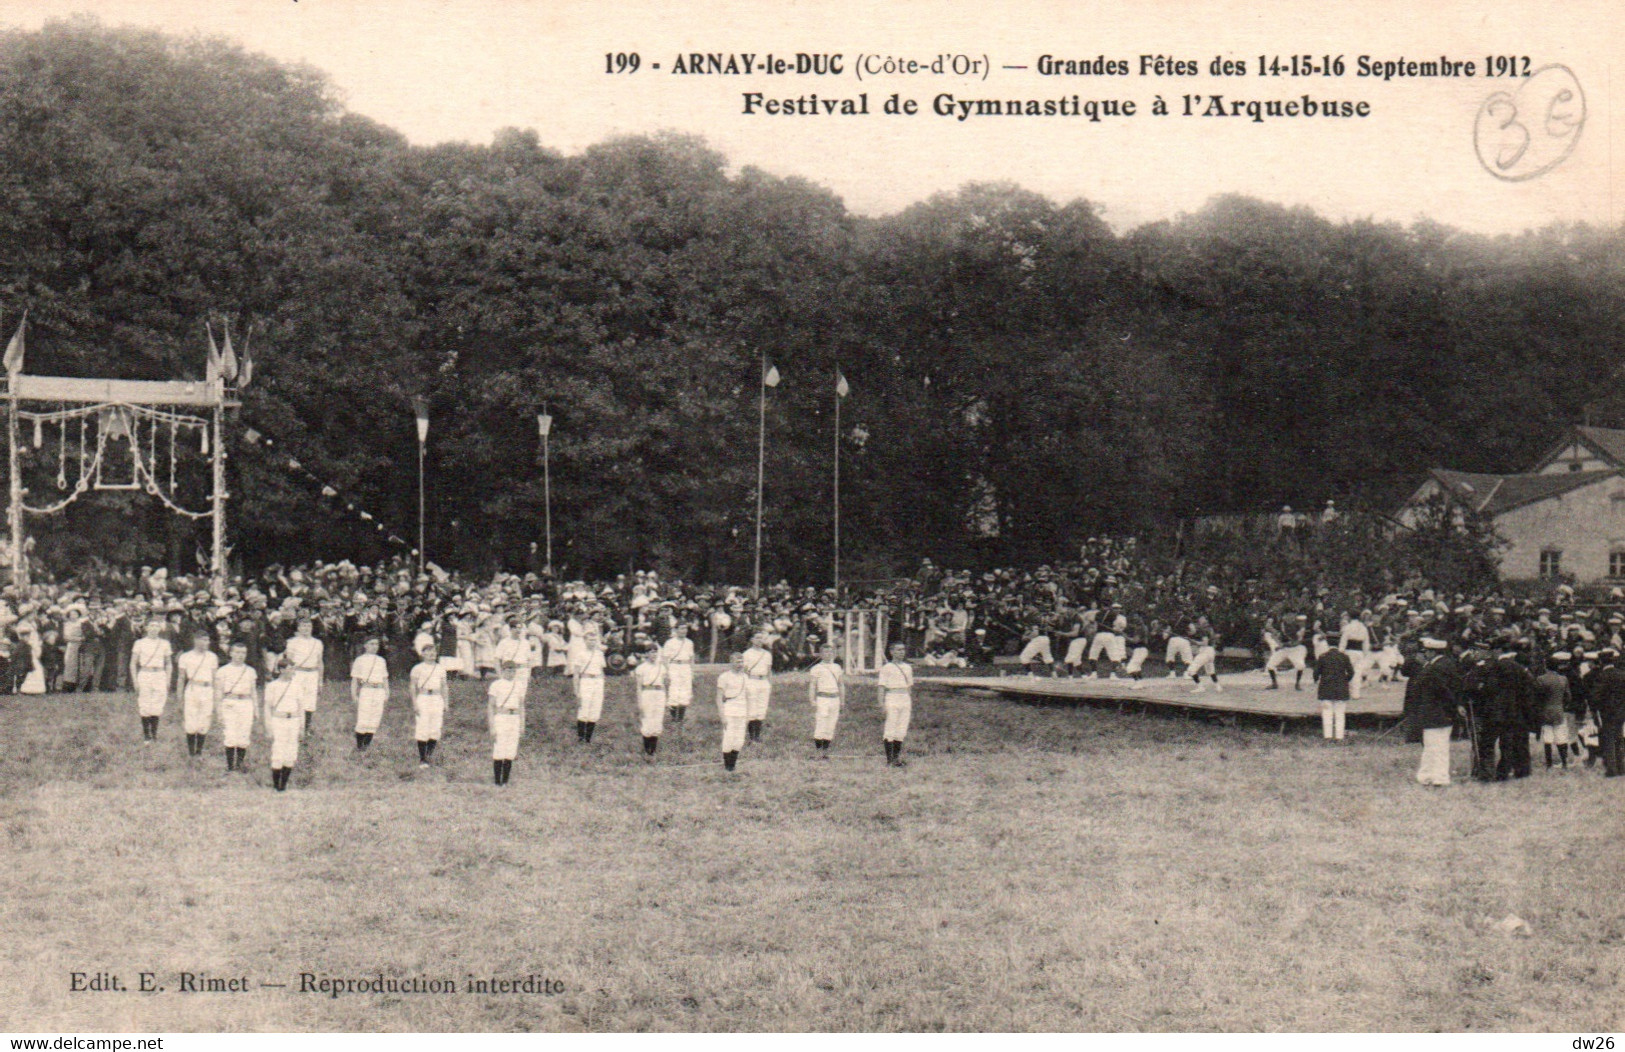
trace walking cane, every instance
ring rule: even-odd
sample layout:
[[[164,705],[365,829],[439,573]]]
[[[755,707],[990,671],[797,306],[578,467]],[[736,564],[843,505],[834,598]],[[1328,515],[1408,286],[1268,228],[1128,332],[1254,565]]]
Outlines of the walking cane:
[[[1479,744],[1477,735],[1475,710],[1470,696],[1464,696],[1464,708],[1466,716],[1472,764],[1472,772],[1475,777],[1481,770],[1479,752]]]

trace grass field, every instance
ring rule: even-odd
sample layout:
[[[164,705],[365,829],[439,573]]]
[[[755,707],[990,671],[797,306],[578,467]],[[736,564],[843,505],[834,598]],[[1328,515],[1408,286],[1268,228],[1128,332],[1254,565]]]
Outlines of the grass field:
[[[157,745],[142,746],[132,700],[119,696],[0,699],[0,808],[6,843],[0,895],[0,1030],[852,1030],[1624,1030],[1625,913],[1619,865],[1625,785],[1589,771],[1537,775],[1523,783],[1424,791],[1411,780],[1419,748],[1364,732],[1343,745],[1202,721],[919,691],[906,770],[883,767],[872,685],[855,688],[831,762],[812,763],[802,680],[779,680],[765,744],[749,747],[734,777],[715,764],[718,726],[706,677],[691,720],[645,765],[624,681],[611,681],[605,721],[591,747],[575,744],[572,710],[555,682],[534,687],[525,741],[509,787],[490,785],[489,743],[472,686],[455,699],[437,769],[419,775],[403,702],[393,700],[372,756],[352,756],[349,705],[329,692],[289,793],[271,792],[258,737],[247,776],[225,774],[216,736],[203,760],[188,761],[173,706]],[[325,996],[296,992],[301,971],[326,977],[415,976],[453,979],[459,993]],[[544,976],[564,984],[554,995],[461,993],[466,976]],[[249,993],[178,993],[180,971],[249,979]],[[130,993],[69,992],[74,972],[115,972]],[[1506,934],[1495,925],[1511,913],[1527,921],[1527,934]],[[135,993],[141,970],[166,992]]]

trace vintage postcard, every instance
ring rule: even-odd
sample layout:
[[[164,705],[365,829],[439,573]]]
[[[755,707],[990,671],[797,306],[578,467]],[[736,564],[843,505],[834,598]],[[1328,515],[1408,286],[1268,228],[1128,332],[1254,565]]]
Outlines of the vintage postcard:
[[[0,0],[0,340],[6,341],[8,490],[0,595],[0,1030],[65,1049],[99,1034],[762,1032],[1534,1032],[1599,1050],[1621,1028],[1617,874],[1625,636],[1625,118],[1620,5],[1604,1],[1254,2],[457,0]]]

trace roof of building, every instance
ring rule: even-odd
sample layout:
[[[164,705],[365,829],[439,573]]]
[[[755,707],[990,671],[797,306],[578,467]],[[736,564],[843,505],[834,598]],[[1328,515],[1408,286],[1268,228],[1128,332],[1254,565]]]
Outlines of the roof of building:
[[[1612,469],[1554,474],[1520,474],[1502,475],[1465,472],[1435,468],[1429,474],[1449,494],[1476,512],[1493,517],[1526,505],[1551,498],[1620,474]],[[1621,441],[1625,443],[1625,431],[1615,431]]]
[[[1576,441],[1586,445],[1612,466],[1625,468],[1625,429],[1575,425],[1570,428],[1561,442],[1552,449],[1533,467],[1532,471],[1540,471],[1554,462]]]

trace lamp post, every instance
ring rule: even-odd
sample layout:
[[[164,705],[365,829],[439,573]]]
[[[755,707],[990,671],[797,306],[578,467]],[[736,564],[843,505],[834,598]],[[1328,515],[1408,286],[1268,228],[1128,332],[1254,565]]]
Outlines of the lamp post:
[[[429,428],[429,406],[426,398],[419,396],[413,399],[418,441],[418,570],[420,574],[424,571],[426,559],[425,542],[425,478],[424,469],[426,440]]]
[[[549,438],[553,419],[548,413],[544,404],[543,410],[537,416],[538,429],[542,444],[544,467],[544,507],[546,572],[551,579],[553,569],[552,556],[550,476]]]

